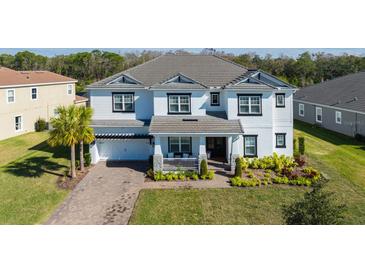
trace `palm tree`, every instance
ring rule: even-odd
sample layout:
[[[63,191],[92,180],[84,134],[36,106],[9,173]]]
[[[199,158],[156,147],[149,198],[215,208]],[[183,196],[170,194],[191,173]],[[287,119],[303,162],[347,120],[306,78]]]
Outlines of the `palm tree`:
[[[83,149],[84,143],[89,144],[94,140],[94,132],[92,128],[90,126],[92,115],[92,109],[88,107],[80,107],[78,108],[79,114],[79,125],[78,127],[80,147],[80,170],[83,171],[84,169],[84,151]]]
[[[47,142],[52,146],[56,146],[60,145],[69,146],[71,149],[71,177],[74,178],[76,177],[75,159],[75,146],[79,141],[79,112],[77,106],[72,105],[68,107],[58,107],[59,116],[51,119],[52,128],[50,132],[50,137]]]

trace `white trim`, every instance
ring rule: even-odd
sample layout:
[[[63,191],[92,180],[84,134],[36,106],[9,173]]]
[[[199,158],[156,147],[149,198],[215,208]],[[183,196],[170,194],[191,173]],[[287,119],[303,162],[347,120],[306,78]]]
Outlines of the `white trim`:
[[[51,85],[64,84],[71,83],[75,83],[79,82],[76,80],[72,80],[74,81],[57,82],[41,83],[24,84],[14,85],[6,85],[0,86],[0,88],[10,88],[25,87],[37,86],[42,85]]]
[[[340,111],[335,111],[335,120],[336,124],[342,124],[342,112]],[[339,119],[340,117],[339,122],[337,118],[339,117]]]
[[[365,112],[352,110],[338,107],[330,106],[307,101],[295,99],[293,99],[294,102],[298,102],[299,104],[299,102],[312,105],[314,106],[318,106],[326,108],[335,109],[343,111],[345,111],[354,113],[365,114]]]
[[[30,90],[31,100],[34,101],[38,100],[38,99],[39,95],[38,97],[39,92],[38,94],[38,88],[36,87],[31,87]],[[36,89],[36,97],[34,100],[33,97],[32,95],[33,95],[32,91],[33,93],[33,89]]]
[[[315,118],[316,122],[321,123],[322,123],[323,119],[323,112],[322,107],[317,107],[316,105],[315,110]],[[320,114],[321,120],[318,120],[318,117],[320,111]]]
[[[303,103],[299,103],[298,106],[298,115],[302,117],[306,116],[305,115],[305,105]],[[303,114],[301,114],[301,106],[302,108]]]
[[[6,100],[7,104],[12,104],[16,102],[16,90],[14,89],[7,89],[6,92]],[[9,91],[13,91],[14,102],[13,100],[13,102],[9,102],[9,98],[8,93]]]
[[[15,115],[14,118],[14,128],[15,132],[22,132],[24,130],[23,125],[24,125],[23,116],[22,114],[17,114],[19,115]],[[20,122],[21,128],[17,130],[16,127],[16,117],[21,117],[21,124]]]

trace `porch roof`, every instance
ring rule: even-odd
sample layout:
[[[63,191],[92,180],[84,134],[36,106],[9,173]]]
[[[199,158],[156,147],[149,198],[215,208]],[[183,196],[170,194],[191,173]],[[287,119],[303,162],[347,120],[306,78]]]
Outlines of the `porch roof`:
[[[92,120],[91,122],[91,126],[94,127],[142,127],[149,126],[150,122],[150,120],[140,120],[124,119],[112,120],[108,119],[110,120]]]
[[[207,112],[206,116],[164,116],[153,116],[151,122],[149,129],[150,134],[167,134],[182,133],[189,134],[187,133],[198,134],[200,133],[205,134],[242,134],[244,133],[243,129],[239,120],[228,120],[225,112]]]

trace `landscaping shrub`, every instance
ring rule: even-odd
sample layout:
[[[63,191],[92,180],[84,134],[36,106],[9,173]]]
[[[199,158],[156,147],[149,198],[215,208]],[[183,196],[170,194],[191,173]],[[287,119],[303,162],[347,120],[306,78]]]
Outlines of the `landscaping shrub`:
[[[153,177],[155,181],[158,181],[165,180],[165,176],[162,171],[158,171],[154,173],[154,177]]]
[[[155,174],[152,168],[149,168],[146,173],[149,178],[154,179],[155,175]]]
[[[321,175],[319,174],[321,173],[312,167],[307,167],[303,169],[303,173],[305,173],[306,174],[308,178],[312,179],[312,181],[317,181],[319,180]]]
[[[273,183],[278,184],[289,184],[289,179],[285,176],[282,177],[278,176],[272,179]]]
[[[193,173],[195,174],[192,174],[191,178],[196,181],[199,180],[199,175],[197,173]]]
[[[296,155],[294,158],[296,163],[299,167],[303,167],[304,166],[306,162],[306,158],[305,155]]]
[[[247,173],[247,177],[252,178],[254,177],[254,175],[252,171],[248,171]]]
[[[89,153],[85,153],[84,156],[84,163],[86,167],[90,166],[91,164],[91,154]]]
[[[45,131],[47,128],[47,124],[45,120],[46,119],[40,118],[36,121],[35,128],[35,130],[38,132]]]
[[[235,164],[236,164],[235,167],[235,176],[238,177],[242,177],[242,172],[243,168],[242,163],[242,158],[238,157],[237,159],[236,157]]]
[[[299,153],[300,155],[304,155],[305,153],[305,138],[303,137],[298,137],[299,147]]]
[[[244,171],[246,171],[249,166],[249,164],[248,160],[244,158],[240,158],[241,160],[241,164],[243,172]]]
[[[323,186],[326,181],[324,179],[314,185],[312,191],[305,193],[303,198],[289,205],[284,205],[282,209],[283,218],[286,224],[293,225],[327,225],[340,224],[343,222],[344,214],[346,207],[344,204],[338,204],[334,198],[332,192],[327,192],[323,191]]]
[[[207,175],[207,179],[209,180],[213,180],[214,178],[214,171],[213,170],[209,170]]]
[[[293,141],[293,150],[294,156],[297,155],[298,150],[297,145],[297,139],[294,138]]]
[[[230,182],[232,186],[244,187],[248,187],[259,186],[261,183],[259,179],[255,177],[256,178],[249,179],[237,177],[234,177],[230,179]]]
[[[208,169],[207,162],[204,158],[201,162],[200,167],[200,175],[206,177],[208,173]]]
[[[260,165],[260,159],[258,158],[253,158],[250,162],[249,167],[253,169],[257,169],[261,167],[259,167]]]

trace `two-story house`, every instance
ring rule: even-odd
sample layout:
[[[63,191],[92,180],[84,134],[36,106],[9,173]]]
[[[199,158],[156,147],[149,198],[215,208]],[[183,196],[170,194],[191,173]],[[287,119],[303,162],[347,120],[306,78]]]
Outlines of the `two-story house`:
[[[47,123],[56,113],[57,106],[67,106],[73,104],[84,104],[87,98],[75,96],[75,86],[76,80],[71,78],[47,71],[17,71],[4,67],[0,67],[0,140],[33,131],[35,130],[35,123],[40,118],[45,119]]]
[[[250,157],[262,157],[274,153],[292,155],[293,123],[292,95],[296,88],[260,70],[250,70],[240,65],[213,55],[163,55],[150,61],[117,74],[88,86],[90,105],[94,109],[93,123],[96,140],[90,147],[93,163],[103,160],[145,160],[153,156],[154,170],[168,170],[193,167],[197,168],[202,159],[213,159],[228,163],[233,167],[235,158],[239,156]]]

